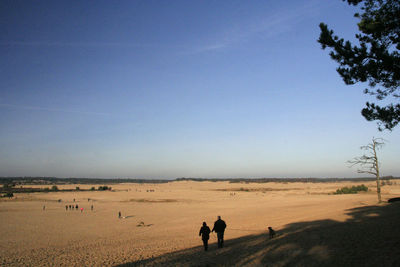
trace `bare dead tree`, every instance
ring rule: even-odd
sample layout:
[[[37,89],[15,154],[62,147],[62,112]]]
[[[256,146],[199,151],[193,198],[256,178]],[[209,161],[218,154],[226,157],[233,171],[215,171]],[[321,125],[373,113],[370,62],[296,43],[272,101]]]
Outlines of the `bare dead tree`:
[[[346,161],[350,164],[350,167],[357,165],[360,167],[357,171],[359,173],[366,173],[370,174],[375,175],[376,179],[377,187],[378,202],[381,203],[381,188],[379,166],[380,166],[377,155],[377,150],[381,148],[385,144],[384,139],[380,138],[372,138],[372,142],[365,146],[361,146],[360,149],[365,150],[365,152],[362,156],[353,158],[352,160]]]

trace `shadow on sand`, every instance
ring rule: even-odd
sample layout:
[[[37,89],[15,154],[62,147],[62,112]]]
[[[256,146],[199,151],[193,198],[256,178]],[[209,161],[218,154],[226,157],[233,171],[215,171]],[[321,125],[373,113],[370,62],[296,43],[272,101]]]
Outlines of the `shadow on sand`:
[[[187,249],[140,261],[127,263],[119,266],[246,266],[400,266],[400,203],[394,203],[386,205],[362,207],[348,210],[349,219],[344,222],[329,220],[321,220],[295,223],[287,225],[284,229],[280,230],[276,238],[269,240],[267,232],[257,235],[251,235],[235,239],[226,240],[224,249],[217,249],[215,244],[211,244],[208,252],[204,252],[202,246]],[[229,227],[225,236],[229,236]]]

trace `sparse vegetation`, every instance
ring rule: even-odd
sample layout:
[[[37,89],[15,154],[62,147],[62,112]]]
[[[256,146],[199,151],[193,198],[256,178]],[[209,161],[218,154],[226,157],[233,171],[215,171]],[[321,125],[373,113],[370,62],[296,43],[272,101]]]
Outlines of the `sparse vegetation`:
[[[368,191],[368,187],[363,184],[362,185],[349,187],[342,187],[341,189],[337,189],[335,193],[333,194],[356,194],[361,191],[367,192]]]
[[[396,183],[389,180],[386,181],[382,180],[381,182],[381,186],[390,185],[395,185]]]
[[[11,192],[7,192],[7,193],[2,196],[2,197],[6,197],[10,198],[14,197],[14,194]]]
[[[64,188],[60,189],[57,185],[53,185],[50,187],[44,187],[40,188],[34,187],[24,187],[22,186],[16,187],[9,183],[4,183],[0,188],[0,194],[4,194],[0,196],[5,196],[6,193],[25,193],[46,192],[44,193],[53,192],[61,192],[82,191],[96,191],[96,188],[93,186],[89,189],[82,189],[78,186],[77,185],[74,189],[72,188]],[[109,186],[100,186],[97,190],[102,191],[111,191],[112,188]]]
[[[169,203],[178,202],[181,200],[175,199],[130,199],[129,202],[133,202],[150,203]]]
[[[112,188],[108,186],[104,186],[106,185],[102,186],[99,186],[98,189],[100,191],[111,190]]]
[[[3,185],[3,189],[9,189],[15,186],[15,184],[10,184],[6,183],[4,184]]]
[[[263,193],[271,191],[280,191],[299,190],[303,190],[300,188],[247,188],[242,187],[238,188],[227,188],[213,189],[216,191],[222,191],[241,192],[263,192]]]

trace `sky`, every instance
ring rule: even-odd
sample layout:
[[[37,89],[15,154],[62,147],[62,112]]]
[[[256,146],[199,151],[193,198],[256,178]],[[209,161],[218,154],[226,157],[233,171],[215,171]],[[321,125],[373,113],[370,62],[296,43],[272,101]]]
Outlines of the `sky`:
[[[392,131],[378,131],[376,122],[367,122],[359,113],[367,101],[377,102],[373,97],[363,94],[364,84],[346,86],[335,70],[337,66],[318,42],[320,21],[326,23],[345,39],[354,40],[357,20],[353,15],[357,9],[339,0],[235,1],[34,1],[3,0],[0,6],[0,176],[35,176],[168,179],[180,177],[226,178],[297,177],[360,177],[355,167],[350,168],[346,161],[363,154],[359,147],[370,143],[373,137],[385,138],[386,144],[379,152],[382,175],[400,176],[399,126]]]

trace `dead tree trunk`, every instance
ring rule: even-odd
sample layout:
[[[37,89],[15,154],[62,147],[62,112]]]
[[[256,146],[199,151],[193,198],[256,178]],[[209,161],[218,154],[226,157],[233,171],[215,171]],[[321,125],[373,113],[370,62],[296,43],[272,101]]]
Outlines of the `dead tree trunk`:
[[[379,167],[379,163],[376,151],[384,145],[383,139],[379,138],[373,138],[371,143],[365,146],[362,146],[361,149],[366,151],[366,153],[359,157],[355,157],[347,162],[351,164],[351,167],[355,165],[359,165],[361,169],[357,169],[358,173],[366,173],[370,174],[375,175],[376,179],[377,186],[377,190],[378,202],[381,203],[381,187]]]

